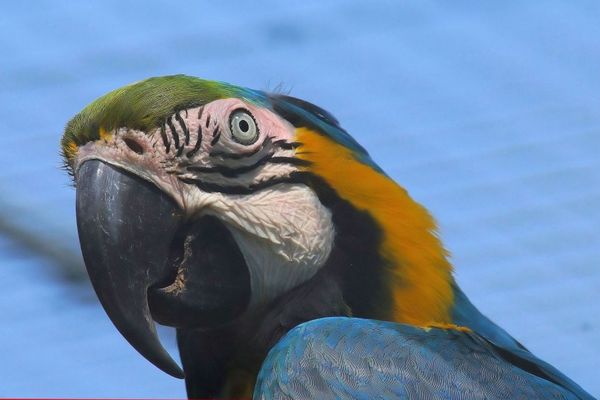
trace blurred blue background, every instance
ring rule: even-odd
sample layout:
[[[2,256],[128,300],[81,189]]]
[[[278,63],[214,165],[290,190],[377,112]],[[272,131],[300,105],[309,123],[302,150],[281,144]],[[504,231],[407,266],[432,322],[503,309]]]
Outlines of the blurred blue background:
[[[183,383],[162,373],[142,358],[119,335],[101,309],[82,271],[74,218],[74,191],[61,168],[57,144],[66,121],[92,100],[110,90],[150,76],[184,73],[260,89],[281,88],[330,110],[371,153],[374,159],[439,219],[443,239],[453,255],[458,281],[481,309],[542,358],[550,362],[599,397],[598,363],[600,348],[600,5],[597,1],[493,2],[378,1],[148,2],[82,2],[49,0],[32,2],[4,2],[0,16],[0,292],[0,396],[42,397],[185,397]],[[172,331],[161,331],[172,352],[175,348]]]

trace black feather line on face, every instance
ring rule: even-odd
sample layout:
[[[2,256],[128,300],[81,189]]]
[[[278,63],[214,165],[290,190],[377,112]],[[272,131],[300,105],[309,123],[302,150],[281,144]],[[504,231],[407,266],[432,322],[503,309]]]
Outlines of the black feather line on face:
[[[174,145],[176,149],[179,149],[179,137],[175,127],[172,120],[173,117],[167,119],[167,124],[171,132],[171,136],[173,137]]]
[[[166,153],[169,153],[170,149],[170,142],[166,134],[166,127],[164,122],[161,126],[160,130],[160,134],[163,142],[163,144],[166,150]]]
[[[219,141],[221,134],[220,130],[219,129],[217,125],[213,131],[213,137],[211,141],[211,146],[214,146]]]
[[[298,142],[288,142],[282,139],[274,142],[273,143],[274,146],[277,147],[287,150],[292,150],[302,146],[302,143]]]
[[[181,117],[180,112],[177,112],[175,116],[175,117],[179,124],[182,131],[183,131],[185,138],[185,145],[189,145],[190,137],[189,129],[185,123],[184,119]],[[187,119],[187,110],[185,110],[186,116]]]
[[[231,167],[223,165],[217,165],[212,167],[196,166],[192,166],[188,167],[188,171],[194,172],[205,173],[219,173],[225,177],[232,178],[236,177],[241,174],[251,171],[267,163],[272,156],[273,155],[269,154],[260,159],[255,163],[250,165],[237,167]]]
[[[177,157],[180,157],[182,154],[184,149],[184,145],[182,143],[182,145],[178,150],[176,154]]]
[[[186,155],[188,158],[192,158],[200,149],[202,142],[203,137],[203,133],[202,124],[198,123],[197,140],[195,144],[193,149],[189,151]],[[199,123],[203,114],[204,108],[204,106],[203,106],[199,108],[197,118],[198,120]]]
[[[182,182],[195,185],[204,192],[213,193],[217,192],[225,194],[250,194],[278,184],[288,183],[286,184],[305,183],[306,179],[303,172],[292,172],[288,177],[274,177],[258,183],[245,186],[239,185],[233,185],[229,186],[212,183],[203,182],[197,179],[187,178],[179,178]]]
[[[310,161],[293,157],[279,156],[272,156],[268,161],[269,163],[282,164],[289,164],[299,166],[307,166],[312,165]]]
[[[234,167],[223,165],[216,165],[212,167],[198,166],[190,166],[186,169],[191,172],[204,173],[218,173],[228,178],[235,178],[242,174],[253,171],[259,168],[259,167],[268,163],[279,164],[287,164],[299,166],[305,166],[310,165],[309,161],[304,160],[292,157],[278,156],[274,156],[272,152],[270,152],[256,161],[255,163],[249,165],[245,165]]]
[[[193,149],[189,151],[186,155],[188,158],[192,158],[200,149],[202,142],[203,133],[202,131],[202,127],[199,123],[198,128],[197,137],[197,141]]]

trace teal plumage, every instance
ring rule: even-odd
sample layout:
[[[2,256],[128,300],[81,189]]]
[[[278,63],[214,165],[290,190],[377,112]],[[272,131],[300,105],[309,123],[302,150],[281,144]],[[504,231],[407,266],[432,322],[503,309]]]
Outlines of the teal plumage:
[[[326,135],[337,143],[352,151],[356,158],[356,160],[369,166],[380,173],[385,175],[385,173],[372,159],[365,148],[361,145],[345,130],[340,126],[336,118],[331,114],[325,110],[310,103],[289,96],[271,95],[269,97],[271,101],[270,107],[278,114],[287,120],[299,127],[307,127],[313,129],[321,134]]]
[[[582,399],[561,386],[515,366],[498,347],[476,333],[434,328],[424,329],[403,324],[354,318],[333,317],[311,321],[294,328],[271,350],[261,369],[254,394],[255,399],[502,399]]]

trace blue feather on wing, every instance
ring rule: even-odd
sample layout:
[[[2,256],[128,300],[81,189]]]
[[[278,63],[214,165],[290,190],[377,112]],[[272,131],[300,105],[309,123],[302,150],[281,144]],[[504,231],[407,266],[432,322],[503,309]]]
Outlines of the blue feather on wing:
[[[311,321],[295,327],[271,350],[260,371],[254,394],[255,399],[505,399],[509,398],[538,399],[578,399],[575,394],[555,383],[520,368],[505,357],[494,344],[476,333],[437,328],[425,329],[398,323],[343,317],[331,317]]]

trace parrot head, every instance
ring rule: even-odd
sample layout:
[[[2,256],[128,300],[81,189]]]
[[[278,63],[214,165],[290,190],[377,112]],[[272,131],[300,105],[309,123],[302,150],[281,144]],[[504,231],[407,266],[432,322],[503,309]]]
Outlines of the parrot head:
[[[353,314],[421,324],[450,322],[451,269],[436,233],[432,217],[374,164],[365,150],[344,130],[330,113],[310,103],[288,96],[252,90],[218,82],[180,75],[146,79],[104,95],[85,108],[67,124],[61,145],[65,163],[75,182],[78,231],[85,265],[100,302],[120,333],[147,359],[171,375],[180,377],[184,374],[160,344],[153,321],[177,328],[211,329],[257,313],[328,268],[339,274],[343,294]]]

